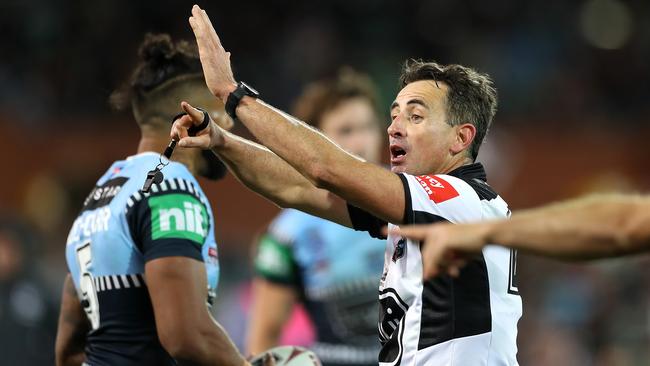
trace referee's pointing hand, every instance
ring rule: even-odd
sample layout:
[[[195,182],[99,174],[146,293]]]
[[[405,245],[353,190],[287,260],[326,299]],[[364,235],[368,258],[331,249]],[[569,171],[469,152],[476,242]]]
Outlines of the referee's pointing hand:
[[[423,277],[427,279],[445,273],[455,277],[459,275],[461,270],[472,257],[479,253],[486,244],[486,235],[487,224],[480,223],[463,225],[445,224],[415,225],[392,228],[392,233],[416,241],[423,242],[421,251],[423,270]]]
[[[188,130],[192,127],[201,125],[204,118],[204,113],[200,110],[195,108],[186,102],[182,102],[181,107],[187,114],[175,120],[172,126],[170,137],[178,142],[178,146],[186,148],[192,147],[204,149],[208,149],[223,144],[225,131],[220,127],[210,118],[207,127],[199,131],[193,136],[189,136]]]

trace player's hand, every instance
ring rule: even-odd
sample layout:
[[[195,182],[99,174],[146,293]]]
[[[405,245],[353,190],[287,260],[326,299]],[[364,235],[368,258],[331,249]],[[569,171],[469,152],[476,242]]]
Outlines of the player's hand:
[[[225,103],[228,96],[236,88],[236,84],[231,67],[230,60],[230,53],[225,51],[216,32],[213,27],[207,13],[195,4],[192,9],[192,15],[188,20],[194,33],[197,43],[201,62],[207,86],[211,92]]]
[[[188,129],[193,126],[198,126],[203,122],[204,114],[203,112],[195,108],[186,102],[182,102],[181,107],[187,114],[174,121],[170,134],[171,138],[177,141],[180,147],[194,147],[204,149],[211,149],[223,145],[225,139],[224,134],[224,130],[220,127],[210,118],[210,122],[206,128],[196,133],[196,136],[189,136]]]
[[[424,242],[421,251],[423,267],[423,277],[426,279],[434,277],[442,273],[446,273],[454,277],[458,276],[461,270],[472,257],[480,252],[486,244],[488,224],[484,223],[460,225],[448,224],[417,225],[398,227],[393,228],[391,234],[405,237],[414,240]]]

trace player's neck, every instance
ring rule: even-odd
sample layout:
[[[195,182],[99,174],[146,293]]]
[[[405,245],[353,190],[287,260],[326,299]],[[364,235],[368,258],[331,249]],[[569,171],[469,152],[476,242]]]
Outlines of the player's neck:
[[[165,136],[155,136],[143,134],[139,142],[137,152],[138,154],[146,152],[162,153],[168,145],[171,140]],[[184,164],[193,175],[196,175],[197,171],[196,170],[197,168],[195,160],[191,156],[192,149],[181,149],[177,147],[174,151],[171,160]]]

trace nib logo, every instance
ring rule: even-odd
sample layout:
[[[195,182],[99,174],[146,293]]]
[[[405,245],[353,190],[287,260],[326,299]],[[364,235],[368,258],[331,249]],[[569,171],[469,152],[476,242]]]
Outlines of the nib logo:
[[[149,198],[149,204],[151,211],[151,234],[153,240],[165,238],[179,238],[192,240],[202,245],[207,234],[208,224],[207,210],[204,205],[194,197],[186,194],[168,194]]]

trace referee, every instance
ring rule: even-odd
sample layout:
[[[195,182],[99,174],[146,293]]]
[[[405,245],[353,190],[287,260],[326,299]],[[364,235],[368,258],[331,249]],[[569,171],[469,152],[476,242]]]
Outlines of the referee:
[[[348,154],[324,136],[298,120],[260,101],[258,92],[243,83],[235,82],[228,57],[204,10],[194,6],[190,23],[196,37],[207,84],[213,94],[226,103],[226,110],[245,125],[268,150],[227,133],[214,124],[195,137],[187,137],[187,128],[201,121],[197,111],[175,123],[172,133],[181,146],[211,148],[247,186],[283,206],[293,207],[356,229],[368,231],[371,235],[380,236],[382,226],[446,221],[456,223],[509,216],[507,205],[486,183],[487,178],[482,166],[474,161],[496,109],[496,93],[489,78],[463,66],[418,62],[407,63],[400,78],[402,88],[390,108],[392,121],[389,132],[392,173]],[[517,257],[505,248],[488,247],[455,278],[445,276],[423,281],[419,243],[390,234],[386,241],[385,262],[379,285],[381,312],[378,326],[382,349],[378,357],[381,365],[515,365],[517,323],[522,311],[515,278],[511,275]]]

